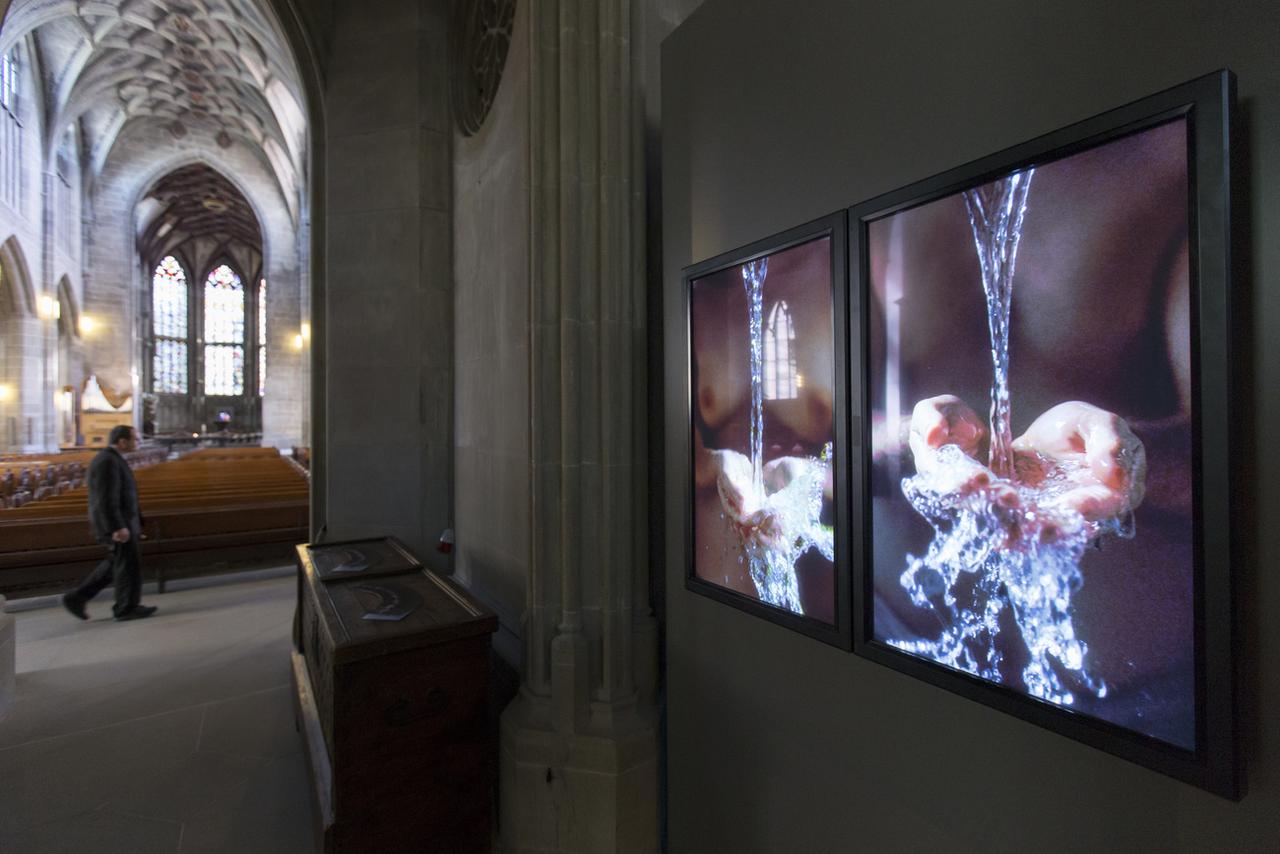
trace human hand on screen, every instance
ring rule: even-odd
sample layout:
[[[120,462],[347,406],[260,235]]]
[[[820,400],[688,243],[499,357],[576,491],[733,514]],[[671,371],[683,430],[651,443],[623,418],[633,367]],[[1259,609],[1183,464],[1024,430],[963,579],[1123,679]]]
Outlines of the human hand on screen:
[[[1013,441],[1017,485],[1043,488],[1051,477],[1061,478],[1067,487],[1053,496],[1053,503],[1075,510],[1090,523],[1112,518],[1138,507],[1144,495],[1146,462],[1144,446],[1120,416],[1079,400],[1056,405],[1037,418],[1023,435]],[[1012,485],[1001,480],[977,458],[987,441],[987,430],[972,409],[954,395],[941,395],[920,401],[914,408],[910,428],[910,444],[918,472],[933,477],[935,489],[957,497],[988,489],[1001,505],[1013,508],[1024,502]],[[961,463],[942,464],[937,450],[947,445],[957,445],[964,454]]]
[[[910,424],[909,443],[918,471],[945,479],[942,491],[958,495],[968,494],[991,483],[995,476],[986,466],[977,461],[987,439],[987,430],[972,409],[955,395],[940,395],[922,400],[914,407]],[[965,455],[965,462],[959,466],[943,467],[936,452],[945,445],[957,445]]]
[[[1055,469],[1061,470],[1070,485],[1058,500],[1091,521],[1100,521],[1134,509],[1141,504],[1145,490],[1146,458],[1144,444],[1118,415],[1081,401],[1068,401],[1053,407],[1038,417],[1024,433],[1013,442],[1019,479],[1034,485]]]
[[[787,535],[783,519],[778,510],[767,502],[768,496],[783,491],[797,479],[809,473],[814,465],[813,461],[800,457],[780,457],[769,461],[762,468],[762,485],[756,486],[750,460],[743,454],[730,450],[704,451],[702,468],[706,472],[713,472],[723,511],[736,527],[745,545],[776,549],[782,546]]]

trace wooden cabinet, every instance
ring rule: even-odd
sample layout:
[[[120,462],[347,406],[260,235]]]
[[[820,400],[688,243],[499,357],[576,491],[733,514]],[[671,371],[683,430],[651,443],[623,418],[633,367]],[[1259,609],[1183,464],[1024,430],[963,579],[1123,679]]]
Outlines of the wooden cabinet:
[[[487,712],[490,637],[497,619],[452,581],[418,566],[414,560],[367,561],[367,568],[335,573],[325,551],[340,548],[408,555],[398,543],[298,545],[299,584],[293,667],[300,726],[307,740],[324,852],[448,852],[452,854],[489,851],[496,752]],[[349,568],[363,562],[344,558]]]

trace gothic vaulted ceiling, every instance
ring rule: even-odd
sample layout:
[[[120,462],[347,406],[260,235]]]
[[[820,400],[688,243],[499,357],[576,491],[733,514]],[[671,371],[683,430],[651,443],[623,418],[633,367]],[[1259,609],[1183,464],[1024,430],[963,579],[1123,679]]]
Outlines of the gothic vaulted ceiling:
[[[211,238],[225,251],[246,250],[259,259],[262,254],[262,236],[258,221],[249,203],[238,189],[222,175],[202,164],[193,164],[168,174],[152,188],[145,203],[157,207],[139,241],[139,250],[144,260],[150,265],[197,237]],[[245,270],[251,274],[257,266],[249,266]]]
[[[122,130],[131,122],[156,122],[178,140],[197,128],[213,132],[223,148],[239,140],[256,148],[269,161],[286,199],[296,198],[303,169],[305,131],[299,78],[284,38],[258,0],[14,0],[0,32],[0,54],[26,40],[35,47],[45,99],[46,152],[52,152],[67,126],[79,128],[93,176],[100,170]]]

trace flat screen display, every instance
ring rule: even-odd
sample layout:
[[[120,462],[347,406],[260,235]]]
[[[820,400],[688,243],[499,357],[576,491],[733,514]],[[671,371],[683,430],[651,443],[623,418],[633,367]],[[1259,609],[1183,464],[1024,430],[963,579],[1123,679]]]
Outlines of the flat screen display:
[[[1189,126],[1178,118],[868,221],[865,226],[867,381],[870,427],[868,536],[872,594],[871,635],[881,645],[1190,752],[1196,745],[1195,506],[1193,438],[1193,288],[1189,242]]]
[[[834,516],[835,416],[834,412],[833,239],[830,233],[692,278],[689,283],[692,480],[692,578],[746,600],[832,627],[838,620]]]

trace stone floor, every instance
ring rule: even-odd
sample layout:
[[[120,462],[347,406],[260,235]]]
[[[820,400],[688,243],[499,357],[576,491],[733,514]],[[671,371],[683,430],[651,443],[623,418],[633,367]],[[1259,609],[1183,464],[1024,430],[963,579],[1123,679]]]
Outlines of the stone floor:
[[[143,601],[161,608],[148,620],[118,624],[110,618],[109,591],[88,606],[92,620],[81,623],[56,606],[17,612],[17,700],[9,715],[0,722],[0,851],[6,854],[196,852],[302,854],[314,850],[313,817],[301,737],[295,732],[291,702],[289,643],[295,586],[292,574],[211,584],[206,580],[162,595],[146,594]]]

